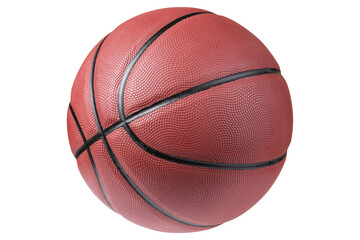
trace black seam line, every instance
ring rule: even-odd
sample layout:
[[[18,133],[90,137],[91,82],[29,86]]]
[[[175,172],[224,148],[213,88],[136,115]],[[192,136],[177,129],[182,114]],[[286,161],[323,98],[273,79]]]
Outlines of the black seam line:
[[[83,132],[79,122],[73,109],[71,104],[70,102],[69,107],[70,111],[75,122],[78,130],[84,143],[86,142],[86,138]]]
[[[168,24],[166,25],[157,32],[148,40],[145,43],[136,54],[127,67],[124,72],[124,74],[120,83],[120,85],[118,97],[118,107],[121,121],[125,121],[126,118],[124,110],[124,103],[123,101],[125,85],[128,78],[134,66],[140,57],[149,46],[161,35],[167,30],[176,24],[185,19],[196,15],[203,14],[213,14],[210,12],[197,12],[189,14],[188,14],[174,20]]]
[[[88,147],[87,145],[86,149],[92,166],[98,182],[105,199],[110,208],[113,209],[106,194],[99,176],[93,157],[91,153],[89,145]],[[83,140],[84,144],[86,144],[86,138],[83,132],[79,122],[73,109],[71,105],[72,104],[69,104],[69,108],[75,122],[79,132]]]
[[[280,74],[280,70],[272,68],[265,68],[261,69],[258,69],[240,72],[207,82],[183,91],[179,93],[175,94],[157,102],[138,111],[126,117],[125,122],[130,123],[138,118],[155,110],[162,107],[186,97],[193,94],[227,83],[249,77],[261,75],[266,74]],[[97,133],[92,137],[83,145],[76,151],[75,155],[76,159],[85,150],[87,146],[90,146],[101,138],[101,134]],[[104,130],[104,134],[107,135],[113,131],[123,126],[124,126],[124,121],[120,120]]]
[[[234,164],[211,162],[194,160],[186,158],[176,156],[164,153],[157,150],[144,143],[132,130],[127,122],[124,123],[124,128],[127,133],[132,140],[141,148],[152,155],[165,160],[172,162],[199,167],[214,168],[218,169],[231,170],[247,170],[266,167],[278,163],[285,157],[286,153],[279,157],[268,161],[255,163],[251,164]],[[252,70],[234,74],[205,83],[189,89],[174,95],[156,103],[147,108],[143,109],[141,113],[136,115],[136,118],[152,111],[166,105],[188,96],[208,89],[219,85],[240,79],[252,76],[273,73],[280,73],[279,69],[267,68],[262,69]],[[132,115],[126,118],[131,121],[135,119]]]
[[[223,77],[204,83],[181,92],[173,95],[157,102],[134,113],[126,117],[126,123],[129,123],[134,120],[138,118],[159,108],[179,100],[193,94],[215,87],[223,84],[242,79],[254,76],[257,76],[265,74],[280,74],[280,70],[272,68],[264,68],[260,69],[251,70],[240,72]]]
[[[260,162],[248,164],[233,164],[225,163],[211,162],[194,160],[180,157],[167,154],[154,149],[142,142],[129,126],[128,124],[125,124],[124,127],[130,138],[141,148],[150,154],[157,157],[174,163],[188,165],[196,167],[201,167],[218,169],[227,170],[248,170],[262,168],[270,166],[278,163],[285,158],[287,152],[280,156],[274,159],[267,161]]]
[[[198,161],[194,160],[170,155],[154,149],[147,145],[133,132],[128,123],[129,120],[133,120],[132,116],[127,117],[125,116],[124,107],[124,101],[123,101],[126,82],[134,66],[141,56],[150,45],[167,30],[179,22],[189,17],[200,14],[208,13],[210,12],[198,12],[189,14],[174,20],[165,26],[152,36],[140,49],[135,55],[125,70],[120,84],[118,98],[118,107],[120,119],[123,123],[123,127],[131,139],[141,148],[147,152],[159,158],[173,162],[195,166],[212,168],[225,169],[243,170],[264,167],[274,164],[283,159],[282,157],[264,162],[252,164],[228,164],[209,162]],[[191,88],[173,96],[173,98],[168,98],[161,101],[155,106],[151,106],[144,110],[143,111],[143,115],[158,108],[164,106],[170,103],[200,91],[205,90],[217,85],[227,82],[254,75],[259,75],[269,73],[280,73],[279,69],[267,68],[252,70],[232,75],[205,83],[193,88]]]
[[[74,155],[76,159],[89,147],[93,144],[100,139],[101,139],[101,135],[102,134],[98,133],[96,134],[88,140],[80,147],[77,149]]]
[[[98,132],[97,134],[96,134],[84,143],[74,154],[75,158],[77,158],[85,151],[87,147],[89,147],[96,142],[101,139],[102,134]],[[119,128],[123,126],[124,124],[122,121],[118,121],[118,122],[103,130],[103,134],[107,136],[109,134]]]
[[[90,95],[92,108],[95,120],[98,130],[101,135],[103,134],[103,128],[100,121],[98,114],[95,100],[94,89],[94,79],[95,67],[98,54],[100,49],[102,45],[106,39],[108,35],[106,36],[105,36],[99,45],[94,55],[94,57],[92,63],[91,71],[90,76]]]
[[[99,46],[94,56],[93,63],[91,70],[90,87],[90,94],[93,112],[96,124],[98,128],[99,133],[101,134],[101,138],[110,157],[120,173],[128,183],[141,198],[151,206],[157,210],[164,215],[178,222],[188,225],[196,227],[212,227],[217,226],[220,224],[212,225],[201,225],[188,222],[180,219],[172,215],[161,208],[146,195],[142,192],[125,171],[119,162],[116,156],[112,150],[107,140],[102,127],[98,114],[96,106],[94,91],[94,73],[96,61],[99,51],[106,37],[105,37]]]

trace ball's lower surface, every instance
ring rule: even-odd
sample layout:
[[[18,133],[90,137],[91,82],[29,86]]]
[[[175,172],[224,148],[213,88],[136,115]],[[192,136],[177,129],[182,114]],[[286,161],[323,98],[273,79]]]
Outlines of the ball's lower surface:
[[[272,55],[258,39],[243,27],[229,19],[200,9],[186,8],[171,8],[152,11],[133,18],[122,24],[98,43],[85,60],[76,77],[72,90],[68,116],[68,132],[71,148],[76,158],[81,175],[94,193],[104,204],[131,221],[145,227],[165,232],[189,232],[209,229],[237,217],[253,206],[271,187],[284,164],[292,133],[292,108],[288,88]]]

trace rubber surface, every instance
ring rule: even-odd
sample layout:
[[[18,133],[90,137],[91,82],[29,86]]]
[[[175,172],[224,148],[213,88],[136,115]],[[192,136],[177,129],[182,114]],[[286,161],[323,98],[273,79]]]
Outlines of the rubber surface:
[[[188,232],[208,229],[239,216],[253,206],[269,189],[276,179],[284,163],[292,132],[292,111],[289,91],[276,62],[264,45],[247,30],[231,20],[199,9],[185,8],[170,8],[157,10],[140,15],[122,24],[98,43],[85,60],[74,82],[71,99],[71,108],[68,113],[68,133],[72,151],[77,158],[80,172],[91,189],[102,202],[131,221],[154,230],[173,232]]]

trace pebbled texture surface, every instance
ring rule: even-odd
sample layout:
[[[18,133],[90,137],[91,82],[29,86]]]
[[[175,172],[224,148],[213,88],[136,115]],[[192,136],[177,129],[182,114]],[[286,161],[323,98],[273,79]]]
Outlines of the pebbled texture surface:
[[[205,225],[219,224],[232,219],[242,214],[257,202],[269,189],[277,177],[283,165],[285,159],[279,163],[268,167],[251,170],[235,171],[237,170],[223,170],[204,168],[178,164],[166,161],[153,156],[144,151],[139,151],[139,148],[127,135],[122,128],[112,133],[107,138],[117,157],[127,173],[144,193],[156,203],[161,206],[170,213],[183,220]]]
[[[90,94],[90,77],[92,62],[96,51],[101,41],[100,41],[89,54],[80,68],[73,85],[71,93],[71,104],[76,114],[78,120],[85,136],[87,140],[98,132],[92,110]],[[71,140],[70,142],[71,146],[72,144]]]
[[[85,153],[80,155],[77,160],[77,162],[80,173],[89,187],[92,191],[104,204],[108,206],[108,205],[102,192],[98,181],[91,163],[88,153],[85,150]]]
[[[180,22],[161,35],[143,54],[140,61],[135,65],[127,81],[124,96],[124,105],[126,116],[155,102],[182,91],[201,84],[205,82],[235,73],[253,69],[266,68],[280,68],[266,47],[251,33],[231,20],[224,17],[212,14],[201,14],[186,19]]]
[[[67,128],[70,145],[72,153],[75,154],[76,150],[80,148],[83,144],[84,142],[76,125],[76,123],[71,113],[70,108],[68,109],[67,118]]]
[[[161,152],[176,156],[202,161],[228,163],[239,163],[246,164],[267,161],[278,157],[285,153],[290,142],[292,130],[292,120],[290,96],[286,84],[281,75],[277,74],[266,74],[264,75],[251,77],[224,84],[192,95],[151,112],[131,122],[130,127],[139,138],[149,146]]]
[[[188,232],[204,230],[209,228],[203,228],[189,226],[175,221],[163,215],[163,214],[156,210],[143,200],[130,186],[124,179],[113,163],[109,155],[106,150],[103,142],[99,141],[90,147],[94,159],[105,191],[114,210],[122,214],[127,219],[142,226],[161,231],[176,232]],[[126,134],[123,129],[118,129],[116,132],[125,136]],[[120,143],[122,139],[118,138],[116,141]],[[129,155],[126,159],[130,159]]]
[[[158,210],[139,194],[115,165],[100,136],[88,146],[95,163],[91,164],[88,150],[83,151],[77,159],[79,170],[89,187],[102,202],[131,221],[145,227],[165,232],[184,232],[201,231],[230,220],[245,212],[264,196],[276,179],[286,159],[273,165],[250,170],[227,170],[193,166],[171,162],[149,154],[132,140],[124,128],[120,127],[108,133],[106,138],[120,165],[134,184],[157,206],[168,214]],[[285,80],[280,74],[271,73],[237,80],[196,93],[157,109],[131,121],[128,125],[143,142],[161,152],[198,161],[231,164],[243,164],[264,162],[277,158],[285,153],[290,143],[292,131],[292,112],[290,96]],[[271,54],[261,42],[247,30],[229,19],[213,14],[201,14],[189,17],[177,23],[162,34],[147,48],[133,68],[125,85],[124,98],[124,109],[127,116],[167,97],[209,81],[243,71],[266,68],[280,68]],[[104,129],[120,121],[118,106],[119,87],[126,68],[144,43],[163,27],[176,19],[188,14],[206,11],[192,8],[172,8],[156,10],[137,16],[122,24],[109,34],[103,43],[96,59],[96,64],[92,70],[94,56],[99,46],[100,41],[86,58],[77,75],[72,89],[71,104],[87,141],[98,133],[90,96],[90,75],[94,69],[94,97],[100,123]],[[68,132],[71,149],[74,154],[84,143],[72,116],[68,113]],[[196,227],[190,224],[205,225]]]
[[[94,90],[96,103],[98,107],[98,113],[103,129],[120,120],[118,109],[118,95],[120,82],[126,67],[134,56],[149,38],[154,35],[157,31],[170,22],[182,16],[196,12],[204,12],[204,10],[188,8],[174,8],[166,10],[158,10],[143,14],[129,20],[119,26],[108,36],[101,49],[101,54],[99,54],[95,68],[95,73]]]

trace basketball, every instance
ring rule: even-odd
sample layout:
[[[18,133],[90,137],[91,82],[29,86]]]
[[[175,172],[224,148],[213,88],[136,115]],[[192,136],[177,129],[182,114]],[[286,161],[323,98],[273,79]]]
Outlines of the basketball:
[[[105,205],[130,221],[147,228],[165,232],[194,232],[216,227],[243,214],[258,202],[275,182],[284,164],[291,139],[293,119],[290,94],[277,62],[261,41],[239,24],[225,17],[204,10],[192,8],[167,8],[144,13],[123,23],[97,43],[81,66],[73,84],[67,118],[68,135],[71,149],[76,159],[80,173],[91,190]]]

